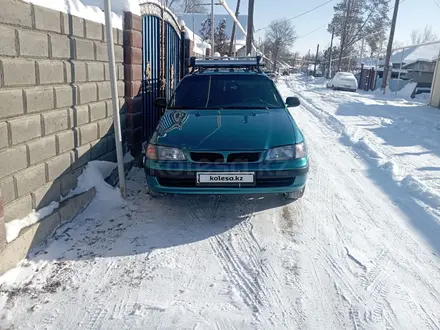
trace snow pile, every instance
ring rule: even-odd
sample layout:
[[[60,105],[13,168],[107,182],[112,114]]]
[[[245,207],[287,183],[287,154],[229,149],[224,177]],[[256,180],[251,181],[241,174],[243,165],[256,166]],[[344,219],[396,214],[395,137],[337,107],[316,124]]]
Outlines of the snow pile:
[[[408,175],[401,181],[401,185],[411,191],[415,195],[423,202],[431,207],[440,209],[440,195],[428,187],[423,183],[412,175]]]
[[[382,157],[379,152],[374,149],[373,144],[369,141],[367,137],[364,136],[352,145],[354,146],[352,147],[360,149],[368,154],[370,157],[378,159],[381,159]]]
[[[31,282],[35,274],[47,265],[47,262],[30,262],[24,258],[18,265],[19,266],[8,271],[0,277],[0,288],[5,289],[16,289],[22,286]]]
[[[381,165],[381,168],[385,171],[389,172],[396,182],[397,182],[401,181],[403,173],[401,169],[398,165],[393,162],[389,161],[387,161]]]
[[[116,204],[122,203],[122,199],[119,190],[106,183],[105,180],[112,172],[117,167],[116,163],[101,161],[90,161],[87,165],[84,171],[78,178],[77,187],[61,200],[65,200],[81,193],[85,192],[94,187],[96,190],[96,196],[98,200],[105,201],[109,201],[110,200]],[[6,233],[7,243],[11,242],[17,238],[21,230],[38,222],[53,213],[53,212],[60,207],[58,202],[51,202],[48,206],[36,211],[35,210],[27,216],[21,219],[16,219],[6,223]],[[126,160],[132,161],[127,155]]]
[[[366,160],[374,166],[386,172],[396,184],[404,189],[421,202],[434,209],[440,209],[440,181],[435,174],[440,162],[434,151],[438,146],[435,142],[438,135],[436,124],[440,119],[439,113],[410,100],[410,96],[416,84],[411,82],[399,93],[399,97],[405,95],[405,99],[394,98],[394,94],[387,95],[372,93],[336,93],[321,89],[304,79],[286,80],[287,86],[294,90],[301,91],[300,99],[303,107],[341,136],[346,145],[350,147],[359,154],[364,155]]]
[[[429,93],[423,93],[419,94],[416,94],[414,100],[425,103],[428,103],[430,100],[431,94]]]
[[[16,219],[6,223],[5,225],[6,229],[6,237],[8,244],[14,240],[18,237],[21,230],[36,223],[42,219],[52,214],[59,206],[59,202],[51,202],[49,205],[37,211],[34,211],[27,216],[21,219]]]
[[[78,178],[78,185],[66,198],[76,195],[80,194],[94,188],[96,189],[96,199],[102,201],[111,201],[117,203],[122,203],[122,198],[118,189],[108,184],[105,180],[112,172],[118,165],[115,163],[104,161],[92,161],[87,164],[85,169],[82,174]]]
[[[63,0],[65,1],[57,0],[58,1],[50,0],[23,0],[25,1],[40,6],[59,11],[99,23],[105,24],[104,7],[104,0]],[[122,30],[123,22],[123,15],[124,11],[131,12],[137,15],[140,15],[139,0],[112,0],[112,27]]]

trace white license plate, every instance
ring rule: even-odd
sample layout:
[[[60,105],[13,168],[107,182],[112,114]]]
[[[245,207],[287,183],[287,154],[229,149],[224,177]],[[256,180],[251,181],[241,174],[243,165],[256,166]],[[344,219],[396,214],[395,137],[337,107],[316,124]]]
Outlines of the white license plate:
[[[200,184],[251,184],[255,182],[255,172],[203,172],[201,173],[197,173],[197,183]]]

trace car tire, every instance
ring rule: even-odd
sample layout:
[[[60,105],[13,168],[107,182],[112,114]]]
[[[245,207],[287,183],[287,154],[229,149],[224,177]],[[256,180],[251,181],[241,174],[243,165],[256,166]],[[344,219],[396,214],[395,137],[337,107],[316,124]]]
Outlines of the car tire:
[[[292,201],[295,201],[303,197],[303,196],[305,192],[305,187],[303,187],[302,190],[296,192],[286,193],[284,195],[285,198]]]

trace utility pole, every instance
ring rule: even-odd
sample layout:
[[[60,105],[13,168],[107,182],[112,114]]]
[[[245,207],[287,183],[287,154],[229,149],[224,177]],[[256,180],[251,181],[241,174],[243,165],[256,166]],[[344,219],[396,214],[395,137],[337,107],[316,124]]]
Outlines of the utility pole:
[[[252,49],[253,35],[253,29],[254,23],[253,25],[254,15],[254,0],[249,0],[248,7],[248,19],[247,28],[246,47],[246,53],[247,55],[251,53]]]
[[[328,75],[328,79],[331,79],[331,74],[332,68],[331,70],[332,62],[332,58],[333,44],[335,29],[333,26],[332,31],[332,33],[330,46],[329,55]]]
[[[215,47],[214,44],[215,44],[214,39],[215,34],[214,21],[214,0],[211,0],[211,56],[214,56]]]
[[[229,55],[232,56],[235,51],[235,48],[233,51],[233,47],[235,43],[236,25],[235,19],[234,21],[231,36],[231,38],[229,50]],[[241,0],[237,0],[237,4],[235,13],[235,17],[238,19],[240,4]]]
[[[316,69],[318,58],[319,49],[319,45],[318,43],[315,57],[314,72],[314,76],[316,76]]]
[[[342,70],[341,69],[342,60],[343,52],[345,44],[347,31],[348,22],[350,14],[351,6],[351,0],[346,0],[346,14],[344,22],[343,29],[341,37],[340,51],[338,63],[338,71]]]
[[[400,0],[395,0],[395,3],[393,15],[391,26],[389,39],[387,49],[386,57],[384,67],[382,85],[383,92],[385,95],[389,82],[387,77],[391,76],[392,70],[390,72],[390,59],[391,55],[394,36],[397,19],[398,9]]]
[[[121,128],[120,117],[118,102],[118,95],[116,73],[116,69],[112,27],[111,10],[111,0],[104,0],[105,25],[105,29],[107,41],[107,49],[109,65],[110,81],[110,88],[112,100],[113,120],[113,124],[115,135],[116,152],[118,168],[119,185],[122,198],[126,199],[126,185],[124,165]]]

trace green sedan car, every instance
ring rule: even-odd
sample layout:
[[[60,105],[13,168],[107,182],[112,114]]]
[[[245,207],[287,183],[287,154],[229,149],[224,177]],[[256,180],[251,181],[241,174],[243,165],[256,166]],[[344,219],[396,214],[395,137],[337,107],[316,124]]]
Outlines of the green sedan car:
[[[259,58],[241,58],[192,60],[193,72],[184,77],[178,85],[173,96],[168,103],[162,97],[156,100],[156,106],[167,108],[145,151],[144,165],[149,193],[153,196],[163,194],[284,194],[287,198],[295,200],[303,196],[306,185],[309,162],[304,137],[287,108],[299,106],[299,98],[289,97],[284,102],[274,84],[259,68]]]

